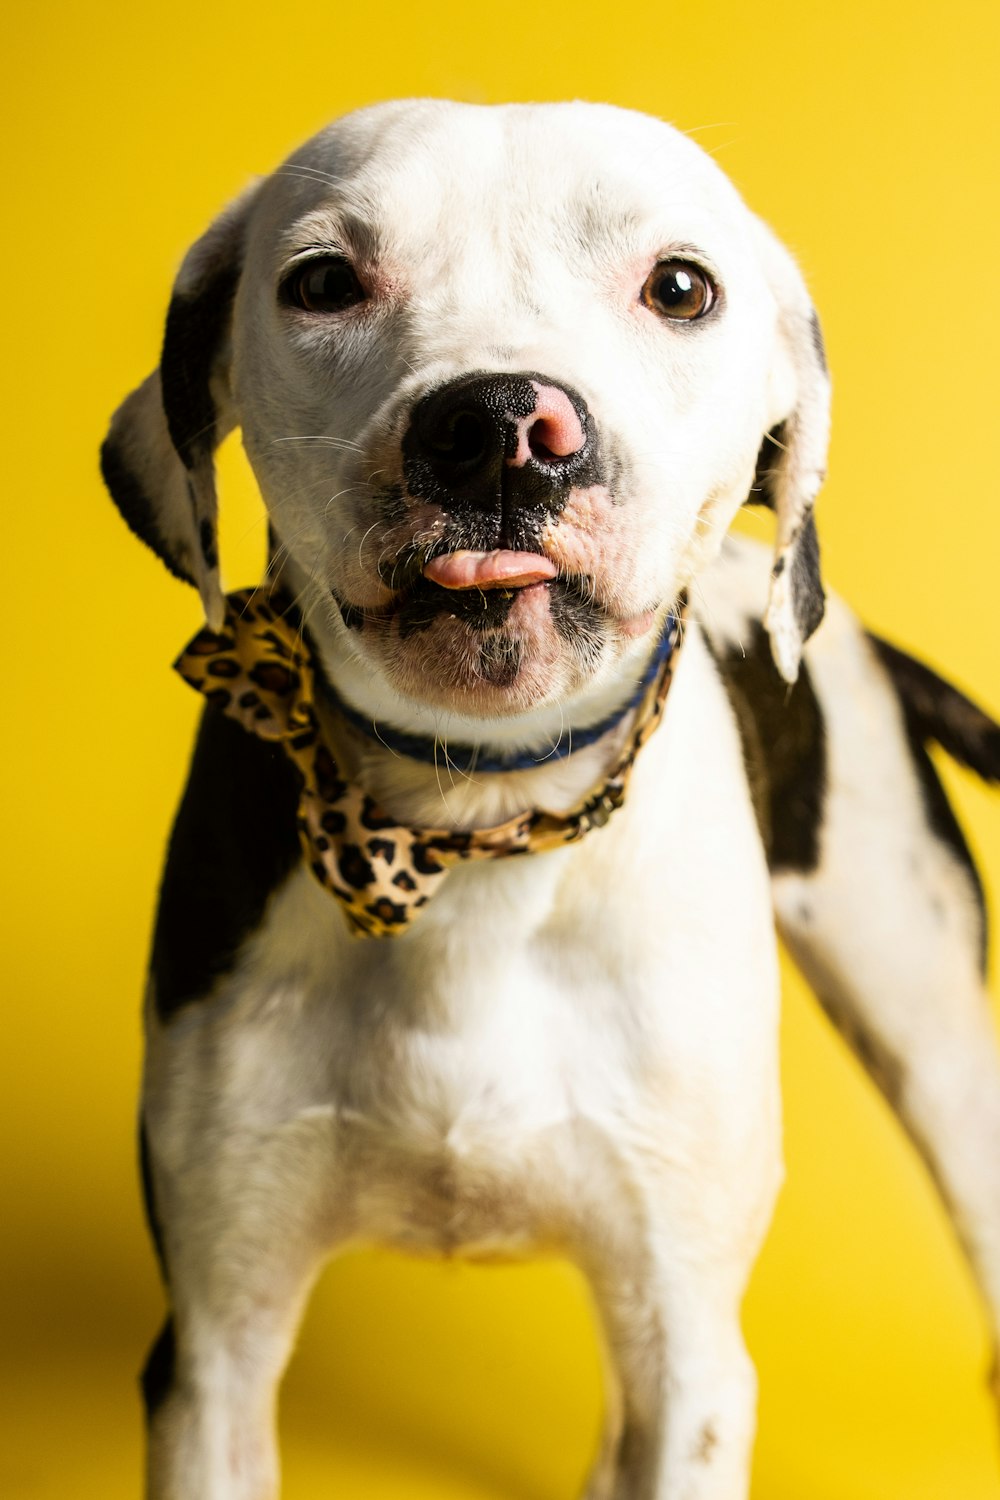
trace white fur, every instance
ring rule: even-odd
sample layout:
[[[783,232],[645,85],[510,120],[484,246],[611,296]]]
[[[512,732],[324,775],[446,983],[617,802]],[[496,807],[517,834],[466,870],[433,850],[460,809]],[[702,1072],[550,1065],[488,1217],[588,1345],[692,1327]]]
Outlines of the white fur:
[[[668,127],[621,111],[586,105],[478,109],[427,102],[369,110],[331,127],[237,205],[244,264],[225,369],[216,374],[220,432],[238,421],[281,545],[283,575],[305,608],[326,672],[356,709],[407,731],[535,749],[621,703],[651,647],[654,627],[635,637],[614,623],[665,609],[696,579],[695,607],[663,724],[640,755],[625,807],[582,843],[550,854],[459,866],[405,937],[356,941],[335,901],[300,869],[271,898],[262,925],[209,996],[162,1024],[150,995],[144,1111],[178,1339],[178,1378],[152,1423],[148,1493],[156,1500],[271,1500],[277,1492],[273,1399],[311,1280],[329,1253],[358,1240],[468,1256],[523,1256],[554,1247],[581,1265],[593,1288],[614,1370],[606,1436],[587,1500],[738,1500],[747,1493],[755,1384],[739,1330],[739,1304],[781,1178],[773,901],[732,712],[705,641],[736,642],[765,608],[769,565],[759,549],[733,545],[713,568],[730,518],[748,494],[763,434],[785,421],[790,446],[779,481],[779,548],[789,555],[818,484],[826,432],[826,376],[809,351],[809,302],[796,270],[707,156]],[[415,400],[439,384],[469,371],[540,371],[582,394],[604,439],[626,461],[614,511],[583,508],[551,545],[584,549],[609,622],[588,671],[568,647],[535,664],[527,696],[472,685],[445,656],[430,668],[390,635],[348,632],[329,593],[375,608],[391,598],[376,569],[387,543],[372,497],[400,475],[399,443]],[[794,942],[804,889],[835,887],[826,916],[796,944],[807,970],[848,969],[831,1000],[854,984],[896,1053],[921,1070],[903,1113],[921,1141],[947,1134],[936,1159],[988,1288],[1000,1297],[997,1175],[962,1147],[955,1084],[933,1067],[937,1039],[953,1037],[957,1075],[972,1077],[986,1137],[1000,1138],[994,1055],[983,1039],[963,887],[923,827],[891,694],[858,629],[838,605],[810,651],[821,700],[838,721],[823,861],[815,876],[777,882],[778,917]],[[492,823],[527,805],[570,808],[602,778],[629,724],[590,750],[515,776],[455,777],[355,744],[353,772],[399,820],[468,827]],[[348,249],[368,266],[373,295],[356,315],[311,321],[280,307],[274,291],[288,262],[317,241]],[[675,252],[710,264],[723,291],[721,317],[678,329],[642,305],[637,293],[655,260]],[[918,878],[891,851],[858,882],[850,853],[862,814],[851,790],[862,763],[929,860]],[[889,891],[886,922],[899,923],[933,897],[951,916],[916,949],[886,941],[862,887]],[[768,613],[779,668],[792,681],[801,651],[785,569]],[[205,256],[193,252],[183,288],[196,287]],[[865,733],[866,714],[881,715],[883,739]],[[214,610],[213,580],[197,576]]]

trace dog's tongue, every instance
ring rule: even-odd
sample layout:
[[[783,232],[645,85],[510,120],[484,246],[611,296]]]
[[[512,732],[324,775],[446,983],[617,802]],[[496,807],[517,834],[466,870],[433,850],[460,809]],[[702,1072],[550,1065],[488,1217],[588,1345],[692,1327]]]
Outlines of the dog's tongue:
[[[463,550],[441,555],[430,561],[424,569],[424,577],[445,588],[456,590],[471,589],[514,588],[548,580],[556,576],[557,568],[548,558],[536,553],[501,550],[479,552]]]

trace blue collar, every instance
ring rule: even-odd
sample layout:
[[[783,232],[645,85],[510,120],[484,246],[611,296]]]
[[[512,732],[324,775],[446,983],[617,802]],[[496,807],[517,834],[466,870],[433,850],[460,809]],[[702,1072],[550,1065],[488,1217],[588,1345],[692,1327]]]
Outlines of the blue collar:
[[[564,758],[595,743],[615,728],[628,713],[638,706],[650,684],[670,659],[679,641],[679,621],[677,615],[669,614],[656,647],[634,691],[622,705],[605,718],[590,726],[565,730],[554,744],[543,751],[526,752],[517,750],[491,751],[480,745],[443,743],[439,740],[398,731],[364,716],[345,702],[327,682],[326,688],[341,716],[356,730],[392,752],[429,765],[439,765],[462,774],[525,771]]]

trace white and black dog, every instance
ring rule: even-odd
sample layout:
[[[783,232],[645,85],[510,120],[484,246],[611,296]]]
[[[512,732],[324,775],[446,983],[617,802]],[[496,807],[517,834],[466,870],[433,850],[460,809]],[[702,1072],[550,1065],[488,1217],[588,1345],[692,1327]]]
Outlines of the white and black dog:
[[[781,1180],[774,919],[809,981],[900,1117],[939,1185],[996,1324],[1000,1311],[1000,1069],[983,988],[984,920],[978,877],[924,747],[932,739],[989,780],[1000,776],[1000,728],[926,668],[865,633],[837,600],[824,604],[811,506],[824,473],[829,387],[818,323],[795,265],[707,156],[669,126],[629,112],[582,104],[482,108],[427,101],[381,105],[332,125],[226,211],[186,256],[169,310],[161,366],[118,410],[102,454],[105,478],[130,527],[201,594],[208,623],[181,668],[209,697],[163,880],[147,1005],[143,1154],[149,1209],[172,1309],[143,1376],[150,1421],[148,1493],[157,1500],[266,1500],[276,1494],[275,1393],[311,1282],[330,1253],[358,1240],[476,1257],[564,1252],[590,1280],[613,1373],[587,1500],[737,1500],[746,1495],[756,1392],[737,1313]],[[272,592],[223,600],[217,558],[213,449],[237,424],[270,514]],[[724,535],[747,500],[775,510],[777,558]]]

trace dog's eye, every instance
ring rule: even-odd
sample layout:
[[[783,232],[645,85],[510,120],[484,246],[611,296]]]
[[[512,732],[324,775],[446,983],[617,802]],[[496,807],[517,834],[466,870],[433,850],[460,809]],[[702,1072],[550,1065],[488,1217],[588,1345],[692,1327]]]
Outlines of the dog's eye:
[[[694,264],[681,260],[668,260],[657,263],[643,286],[641,297],[647,307],[670,319],[690,321],[704,315],[714,303],[716,289],[707,274]]]
[[[350,262],[343,256],[329,256],[311,260],[293,270],[281,287],[282,298],[289,305],[313,313],[338,313],[366,299],[366,294]]]

